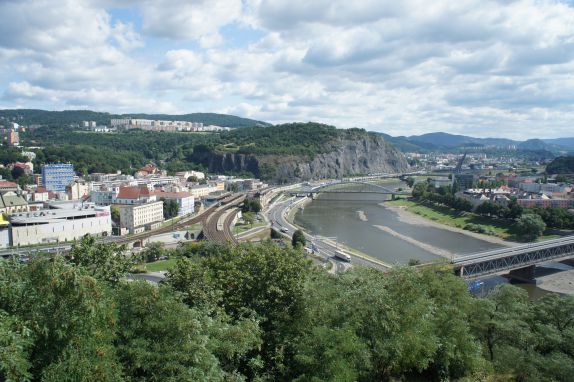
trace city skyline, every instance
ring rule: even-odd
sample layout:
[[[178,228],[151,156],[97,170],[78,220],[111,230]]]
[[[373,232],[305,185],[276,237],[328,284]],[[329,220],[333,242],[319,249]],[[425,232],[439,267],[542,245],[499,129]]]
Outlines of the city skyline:
[[[574,4],[570,1],[492,1],[434,2],[431,7],[419,1],[393,2],[363,1],[356,5],[341,1],[195,1],[191,2],[110,0],[8,1],[0,2],[3,19],[0,31],[0,108],[85,109],[122,113],[167,113],[214,112],[232,114],[274,123],[314,120],[344,128],[356,126],[397,136],[438,131],[480,137],[493,136],[524,140],[533,136],[549,138],[569,136],[574,118],[574,79],[571,74],[574,67]]]

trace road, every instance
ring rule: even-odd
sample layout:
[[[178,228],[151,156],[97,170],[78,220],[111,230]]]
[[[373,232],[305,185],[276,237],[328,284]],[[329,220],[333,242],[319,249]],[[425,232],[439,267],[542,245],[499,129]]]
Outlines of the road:
[[[341,272],[353,265],[350,264],[363,265],[384,269],[385,267],[347,252],[351,257],[351,263],[339,259],[334,257],[335,251],[337,251],[337,244],[333,244],[330,240],[314,236],[304,232],[308,245],[314,249],[316,255],[320,256],[327,261],[331,261],[334,265],[336,272]],[[273,228],[280,232],[283,227],[289,231],[284,235],[291,237],[294,231],[298,229],[285,218],[290,208],[299,208],[293,205],[296,200],[301,198],[291,198],[285,201],[277,203],[270,208],[267,212],[267,216]]]

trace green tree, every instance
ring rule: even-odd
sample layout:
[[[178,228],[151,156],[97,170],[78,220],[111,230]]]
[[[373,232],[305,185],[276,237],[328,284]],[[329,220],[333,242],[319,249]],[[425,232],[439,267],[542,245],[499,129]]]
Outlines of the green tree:
[[[292,246],[295,247],[304,247],[306,243],[305,234],[299,229],[295,231],[294,232],[292,236]]]
[[[244,212],[246,213],[242,213],[242,218],[247,225],[248,223],[251,227],[254,223],[254,214],[251,212]]]
[[[97,280],[67,262],[61,256],[36,258],[27,265],[8,264],[0,262],[0,307],[7,313],[20,319],[30,331],[31,344],[29,354],[30,371],[34,380],[53,381],[121,381],[121,368],[117,361],[115,350],[113,345],[115,320],[113,312],[114,305],[109,299],[106,287],[98,284]]]
[[[85,235],[80,241],[72,246],[69,254],[72,262],[85,270],[91,275],[99,279],[111,282],[117,282],[126,275],[132,269],[133,265],[138,259],[126,256],[124,252],[126,248],[125,245],[119,247],[116,243],[104,244],[99,244],[95,242],[95,238],[89,235]]]
[[[261,368],[271,375],[281,376],[288,369],[293,352],[293,334],[299,324],[299,319],[305,310],[304,299],[304,289],[307,278],[311,270],[309,261],[305,259],[301,251],[280,248],[271,242],[266,242],[259,245],[245,244],[234,246],[225,246],[209,244],[200,246],[195,254],[191,254],[191,259],[182,258],[168,274],[166,282],[176,290],[184,293],[184,301],[191,306],[217,312],[223,312],[235,320],[254,315],[260,321],[263,343],[257,355],[262,361],[261,366],[248,365],[244,367],[252,377]]]
[[[112,205],[110,209],[111,211],[111,218],[114,223],[118,225],[120,224],[120,211],[118,207],[113,205]]]
[[[156,261],[166,253],[163,242],[152,242],[147,245],[141,253],[142,258],[147,262],[152,262]]]
[[[117,294],[118,318],[118,354],[123,364],[126,374],[140,381],[208,381],[239,380],[238,365],[245,358],[247,353],[259,345],[259,333],[256,322],[252,320],[243,320],[233,325],[212,317],[199,310],[191,309],[181,302],[178,296],[166,287],[156,287],[142,281],[122,285]]]
[[[517,219],[515,225],[515,229],[518,235],[522,238],[528,241],[533,241],[537,239],[545,231],[546,225],[540,216],[535,214],[524,214],[519,218]]]
[[[170,219],[175,217],[178,216],[179,210],[179,205],[176,200],[172,199],[162,199],[163,205],[163,209],[164,219]]]
[[[408,186],[408,187],[412,188],[415,183],[415,181],[416,181],[414,177],[407,177],[405,180],[405,181]]]

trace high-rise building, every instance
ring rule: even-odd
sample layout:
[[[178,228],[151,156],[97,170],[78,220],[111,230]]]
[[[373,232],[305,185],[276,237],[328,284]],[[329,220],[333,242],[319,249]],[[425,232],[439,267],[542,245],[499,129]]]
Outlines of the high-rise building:
[[[14,129],[10,129],[8,135],[8,144],[12,146],[18,146],[19,144],[19,132]]]
[[[70,185],[74,180],[75,175],[74,168],[72,164],[47,164],[42,166],[42,185],[50,192],[66,192],[66,186]]]

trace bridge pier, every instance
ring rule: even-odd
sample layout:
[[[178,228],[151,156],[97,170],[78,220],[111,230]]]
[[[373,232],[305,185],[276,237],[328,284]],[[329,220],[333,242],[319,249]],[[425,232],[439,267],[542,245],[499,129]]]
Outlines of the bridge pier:
[[[522,282],[536,284],[535,277],[535,273],[536,265],[530,265],[525,267],[512,270],[508,273],[508,277],[511,279]]]

